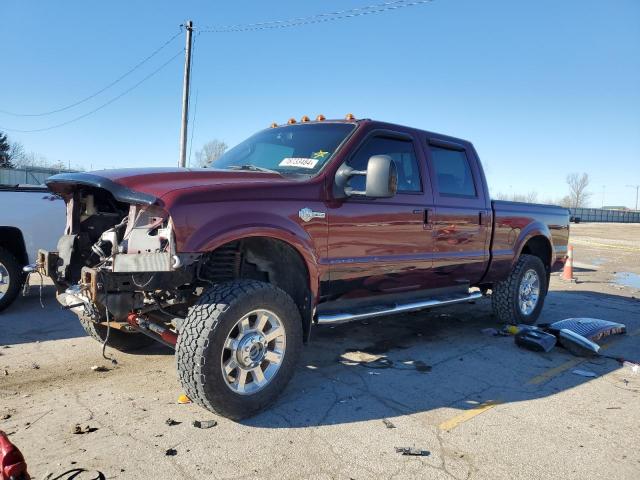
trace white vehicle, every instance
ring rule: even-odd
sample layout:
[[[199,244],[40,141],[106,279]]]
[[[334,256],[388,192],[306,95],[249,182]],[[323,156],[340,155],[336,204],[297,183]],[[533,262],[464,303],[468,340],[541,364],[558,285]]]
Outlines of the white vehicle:
[[[17,186],[0,185],[0,312],[8,307],[17,297],[26,278],[23,267],[36,262],[34,257],[39,248],[54,250],[61,232],[61,226],[65,224],[66,213],[64,201],[59,197],[51,193],[46,187],[21,185]]]

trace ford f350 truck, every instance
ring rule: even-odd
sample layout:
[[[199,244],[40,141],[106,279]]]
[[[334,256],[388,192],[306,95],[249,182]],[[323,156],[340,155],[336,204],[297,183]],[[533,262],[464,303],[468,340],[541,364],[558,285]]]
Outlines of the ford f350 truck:
[[[490,200],[486,180],[475,149],[469,141],[398,125],[369,120],[326,120],[320,115],[316,121],[290,121],[257,133],[223,155],[208,169],[130,169],[56,175],[47,181],[49,188],[67,201],[67,223],[56,251],[39,251],[37,267],[56,282],[60,302],[78,315],[86,331],[94,338],[122,350],[138,348],[155,339],[175,348],[179,378],[187,396],[202,406],[236,420],[254,414],[274,400],[291,378],[304,342],[308,341],[313,324],[325,325],[469,301],[490,293],[495,314],[504,322],[534,324],[542,309],[551,273],[562,265],[568,245],[569,211],[559,207]]]

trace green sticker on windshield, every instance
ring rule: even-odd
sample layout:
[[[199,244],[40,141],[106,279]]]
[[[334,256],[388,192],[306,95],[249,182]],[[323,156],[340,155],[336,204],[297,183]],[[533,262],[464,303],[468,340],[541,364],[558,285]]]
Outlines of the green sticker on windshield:
[[[321,160],[325,158],[325,157],[329,155],[329,152],[325,151],[322,150],[315,152],[312,153],[312,158],[315,159]]]

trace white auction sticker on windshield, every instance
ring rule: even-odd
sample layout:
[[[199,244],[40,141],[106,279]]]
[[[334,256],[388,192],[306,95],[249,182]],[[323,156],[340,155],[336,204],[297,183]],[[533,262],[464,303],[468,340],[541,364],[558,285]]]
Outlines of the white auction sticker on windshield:
[[[279,166],[292,167],[311,169],[315,168],[318,162],[318,159],[307,158],[301,157],[289,157],[283,159],[279,164]]]

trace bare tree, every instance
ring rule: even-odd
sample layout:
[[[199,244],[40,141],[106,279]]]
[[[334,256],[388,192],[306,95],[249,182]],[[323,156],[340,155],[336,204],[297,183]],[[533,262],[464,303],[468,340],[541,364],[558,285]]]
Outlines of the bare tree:
[[[207,168],[211,166],[212,162],[216,160],[227,150],[228,146],[224,141],[213,139],[205,144],[201,150],[196,151],[196,158],[197,166],[204,168]]]
[[[589,184],[589,177],[587,173],[580,174],[576,173],[572,173],[566,176],[566,181],[569,186],[569,198],[570,208],[577,208],[586,207],[592,194],[586,191]]]
[[[538,193],[532,190],[526,193],[512,193],[508,194],[500,192],[496,195],[496,199],[501,200],[505,200],[517,202],[532,203],[536,203],[538,200]]]
[[[10,161],[16,165],[23,159],[25,155],[25,151],[23,145],[16,141],[12,141],[9,146],[9,151],[8,153]]]

